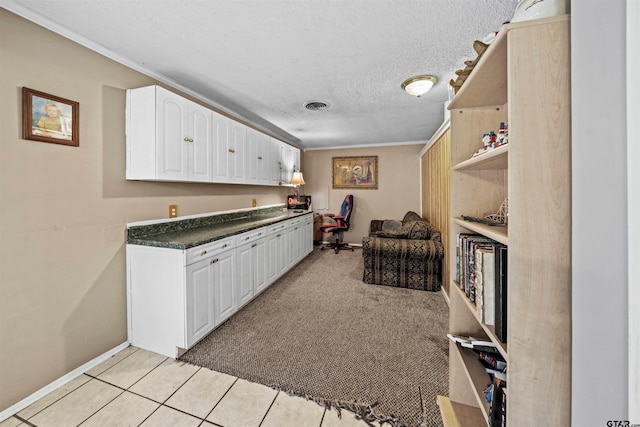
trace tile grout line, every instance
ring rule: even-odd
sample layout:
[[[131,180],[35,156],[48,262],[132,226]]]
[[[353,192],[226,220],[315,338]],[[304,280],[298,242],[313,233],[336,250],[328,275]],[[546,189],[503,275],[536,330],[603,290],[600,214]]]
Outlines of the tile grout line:
[[[29,426],[33,427],[37,427],[37,426],[30,422],[28,420],[21,417],[16,414],[14,414],[13,417],[17,418],[21,423],[25,423]],[[35,414],[34,415],[35,417]]]
[[[202,369],[202,367],[198,367],[198,369],[192,374],[175,390],[162,402],[159,402],[163,405],[171,407],[168,405],[166,405],[166,403],[176,393],[190,380]],[[196,365],[191,365],[194,366]]]
[[[206,420],[220,403],[227,395],[233,386],[237,383],[239,378],[235,377],[236,378],[222,396],[216,403],[212,409],[207,414],[204,419]],[[215,372],[217,371],[212,371]]]
[[[266,418],[267,415],[273,406],[276,400],[280,393],[278,390],[274,398],[269,407],[262,418],[262,419],[259,424],[258,427],[261,427],[262,425],[262,424]]]
[[[77,425],[80,426],[93,416],[103,409],[112,402],[123,394],[124,394],[125,390],[122,390],[121,393],[120,393],[97,410],[82,421]]]
[[[327,412],[327,408],[325,405],[324,408],[323,414],[321,418],[320,423],[318,427],[322,427],[323,422]]]

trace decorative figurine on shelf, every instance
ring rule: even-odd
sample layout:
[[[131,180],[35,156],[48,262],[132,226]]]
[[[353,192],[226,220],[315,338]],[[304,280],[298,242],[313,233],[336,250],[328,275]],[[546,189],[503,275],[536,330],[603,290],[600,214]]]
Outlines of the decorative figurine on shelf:
[[[485,218],[490,219],[499,223],[507,225],[508,221],[508,198],[505,199],[495,214],[490,214],[485,216]]]
[[[454,94],[456,94],[462,86],[464,82],[470,74],[477,63],[489,46],[489,44],[479,40],[475,40],[473,43],[473,47],[477,54],[476,58],[472,60],[465,61],[465,68],[455,71],[456,76],[456,80],[450,79],[450,85],[454,90]]]
[[[499,129],[497,137],[496,147],[508,143],[508,133],[507,126],[505,122],[500,122]]]

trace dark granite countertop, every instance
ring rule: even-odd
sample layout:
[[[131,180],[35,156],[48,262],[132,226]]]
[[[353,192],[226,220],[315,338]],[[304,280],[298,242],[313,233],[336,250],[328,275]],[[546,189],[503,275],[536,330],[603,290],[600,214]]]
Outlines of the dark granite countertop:
[[[218,214],[183,220],[127,227],[127,244],[150,246],[178,249],[187,249],[221,239],[297,217],[312,214],[312,211],[298,211],[288,210],[283,212],[281,207]]]

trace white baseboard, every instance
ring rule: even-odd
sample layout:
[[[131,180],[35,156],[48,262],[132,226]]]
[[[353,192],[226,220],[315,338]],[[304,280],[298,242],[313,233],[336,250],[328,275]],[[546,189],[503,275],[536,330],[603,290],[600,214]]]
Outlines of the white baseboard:
[[[119,352],[126,348],[131,344],[127,341],[122,344],[100,355],[72,371],[66,374],[40,389],[24,399],[8,408],[0,413],[0,422],[9,418],[43,397],[52,391],[60,387],[88,371]]]

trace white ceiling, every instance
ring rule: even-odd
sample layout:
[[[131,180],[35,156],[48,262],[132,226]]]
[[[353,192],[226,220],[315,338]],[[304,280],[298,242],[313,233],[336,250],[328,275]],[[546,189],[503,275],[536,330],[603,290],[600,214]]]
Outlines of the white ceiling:
[[[444,103],[450,98],[448,81],[455,76],[454,71],[464,67],[463,60],[475,58],[472,41],[484,38],[511,18],[519,0],[160,0],[1,0],[1,6],[190,94],[278,138],[304,149],[309,149],[426,142],[444,121]],[[418,99],[408,95],[399,87],[405,79],[418,74],[433,74],[439,80],[430,92]],[[310,112],[303,107],[306,102],[319,100],[330,104],[330,109]]]

